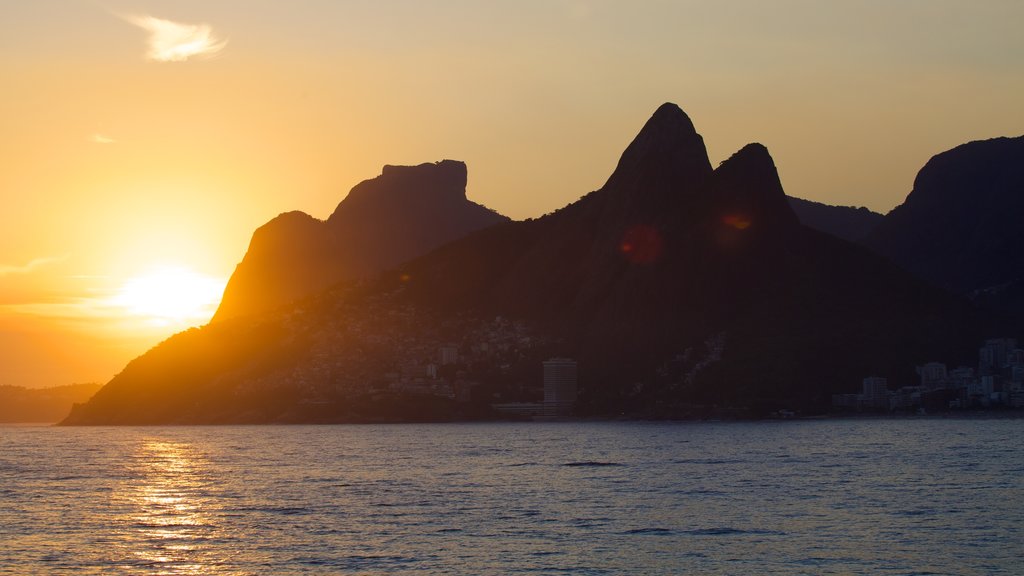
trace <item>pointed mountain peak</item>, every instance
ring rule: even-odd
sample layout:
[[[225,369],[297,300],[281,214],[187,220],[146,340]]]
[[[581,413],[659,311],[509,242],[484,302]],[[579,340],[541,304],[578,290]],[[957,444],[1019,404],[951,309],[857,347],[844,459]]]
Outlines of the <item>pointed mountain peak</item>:
[[[603,188],[607,201],[605,210],[610,218],[614,214],[648,213],[653,214],[673,209],[681,198],[700,189],[712,171],[703,139],[696,131],[689,117],[676,104],[666,103],[657,109],[623,153],[615,170]]]
[[[750,223],[758,223],[759,227],[785,227],[798,225],[798,220],[787,200],[773,159],[765,146],[758,143],[752,143],[745,146],[720,165],[714,172],[716,201],[722,211],[729,217]]]
[[[768,150],[764,145],[755,142],[746,145],[736,152],[727,160],[722,163],[722,167],[729,165],[729,170],[737,170],[737,166],[741,166],[745,170],[753,170],[765,174],[776,172],[776,167],[773,159]]]
[[[672,171],[686,180],[700,181],[712,171],[702,137],[697,133],[691,120],[679,106],[671,103],[665,103],[658,108],[624,152],[615,171],[609,180],[609,184],[626,184],[640,173],[650,171]]]
[[[691,120],[685,112],[676,104],[670,102],[666,102],[659,107],[645,125],[643,131],[658,129],[662,127],[668,128],[672,127],[685,132],[696,134],[696,131]]]

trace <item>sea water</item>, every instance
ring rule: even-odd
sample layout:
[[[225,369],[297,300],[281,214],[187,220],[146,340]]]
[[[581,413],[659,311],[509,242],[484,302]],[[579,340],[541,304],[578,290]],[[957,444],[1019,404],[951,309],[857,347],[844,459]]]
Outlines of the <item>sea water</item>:
[[[1024,420],[871,419],[743,423],[565,423],[125,428],[0,427],[0,574],[151,574],[156,575],[381,574],[1024,574]]]

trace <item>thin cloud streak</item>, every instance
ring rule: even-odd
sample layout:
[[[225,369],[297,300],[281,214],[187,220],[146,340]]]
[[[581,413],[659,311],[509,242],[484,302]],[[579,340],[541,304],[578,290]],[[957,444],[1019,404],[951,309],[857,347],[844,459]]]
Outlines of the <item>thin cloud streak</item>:
[[[94,133],[90,138],[91,141],[97,144],[105,145],[106,144],[112,144],[117,141],[114,139],[99,133]]]
[[[159,62],[183,62],[193,57],[211,57],[217,54],[227,45],[227,41],[214,36],[212,29],[207,23],[194,24],[182,23],[150,16],[122,16],[124,20],[141,28],[149,33],[147,59]]]
[[[51,257],[36,258],[24,265],[6,265],[0,264],[0,277],[29,274],[46,265],[59,262],[65,260],[67,256]]]

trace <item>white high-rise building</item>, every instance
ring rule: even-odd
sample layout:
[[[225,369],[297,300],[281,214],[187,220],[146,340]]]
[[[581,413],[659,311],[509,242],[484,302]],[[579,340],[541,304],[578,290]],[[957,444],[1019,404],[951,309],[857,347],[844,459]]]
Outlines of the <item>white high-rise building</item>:
[[[559,412],[568,413],[577,399],[578,392],[577,369],[577,361],[564,358],[553,358],[543,362],[544,376],[544,403],[550,405],[558,407]]]
[[[945,364],[937,362],[931,362],[922,366],[918,366],[916,370],[921,379],[921,385],[928,390],[935,390],[946,386],[948,379],[947,368]]]
[[[881,377],[873,376],[862,379],[862,402],[865,407],[884,409],[889,409],[889,395],[887,378]]]
[[[459,360],[458,347],[454,345],[444,345],[439,350],[439,356],[440,364],[443,365],[457,364]]]
[[[1007,363],[1008,358],[1017,346],[1016,340],[1011,338],[999,338],[986,340],[985,344],[979,351],[979,374],[986,375],[998,373]]]

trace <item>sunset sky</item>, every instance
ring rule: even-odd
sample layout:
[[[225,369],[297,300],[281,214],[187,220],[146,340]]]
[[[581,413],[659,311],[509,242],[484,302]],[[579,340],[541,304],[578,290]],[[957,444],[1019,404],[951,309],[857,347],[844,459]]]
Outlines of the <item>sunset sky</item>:
[[[355,183],[378,175],[383,164],[415,164],[449,158],[468,162],[470,198],[517,219],[548,213],[601,186],[627,143],[660,103],[675,101],[691,116],[716,165],[749,141],[763,142],[772,153],[788,194],[834,204],[863,205],[884,213],[903,200],[918,169],[934,154],[971,140],[1024,134],[1024,3],[1016,1],[812,1],[744,2],[521,0],[515,2],[294,0],[289,2],[76,0],[0,0],[0,317],[0,384],[38,386],[108,380],[130,359],[172,333],[208,320],[221,286],[243,255],[253,230],[280,212],[297,209],[324,219]],[[169,309],[159,303],[193,292],[191,307]]]

